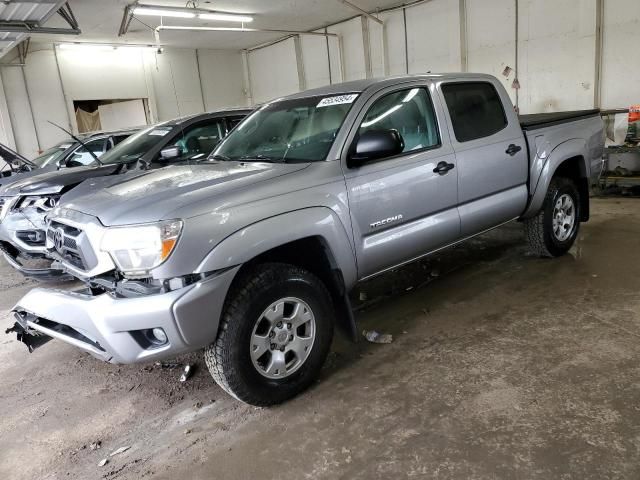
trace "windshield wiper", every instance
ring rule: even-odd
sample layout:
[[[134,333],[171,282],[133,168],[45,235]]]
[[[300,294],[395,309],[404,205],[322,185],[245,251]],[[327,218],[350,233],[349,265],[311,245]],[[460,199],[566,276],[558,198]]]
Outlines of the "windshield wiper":
[[[81,140],[70,132],[62,127],[49,120],[47,120],[47,122],[53,125],[69,135],[76,141],[81,144],[90,155],[94,158],[95,162],[97,162],[99,166],[102,166],[103,164],[98,158],[94,152]]]
[[[255,161],[271,163],[283,163],[285,159],[277,159],[260,154],[256,154],[258,155],[250,155],[242,156],[237,159],[239,161]]]
[[[214,154],[216,155],[212,155],[206,158],[206,160],[215,160],[229,161],[233,160],[229,157],[225,155],[221,154]]]

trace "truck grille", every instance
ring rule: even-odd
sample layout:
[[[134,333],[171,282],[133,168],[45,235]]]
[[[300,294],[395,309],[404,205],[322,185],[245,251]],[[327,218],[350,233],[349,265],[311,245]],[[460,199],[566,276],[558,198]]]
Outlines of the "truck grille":
[[[89,269],[93,265],[89,265],[88,258],[92,257],[91,252],[83,252],[81,246],[81,238],[84,232],[77,228],[55,221],[51,221],[47,229],[47,240],[51,250],[59,255],[64,261],[77,268],[83,270]]]

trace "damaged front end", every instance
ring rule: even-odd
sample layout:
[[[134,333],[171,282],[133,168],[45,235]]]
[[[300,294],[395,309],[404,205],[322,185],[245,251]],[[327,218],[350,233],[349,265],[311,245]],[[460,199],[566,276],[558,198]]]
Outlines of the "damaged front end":
[[[72,279],[62,268],[56,268],[47,256],[45,216],[58,201],[60,195],[44,195],[38,196],[6,197],[0,225],[0,253],[11,266],[27,277],[42,281],[63,280]]]
[[[15,333],[17,334],[17,340],[25,344],[31,354],[36,349],[50,341],[53,338],[28,326],[27,323],[26,316],[16,313],[15,315],[16,321],[14,325],[5,331],[6,334]]]

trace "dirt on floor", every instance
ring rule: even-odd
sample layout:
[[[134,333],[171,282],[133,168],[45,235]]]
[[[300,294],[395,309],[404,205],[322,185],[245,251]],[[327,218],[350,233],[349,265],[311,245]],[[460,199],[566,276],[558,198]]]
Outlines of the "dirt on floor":
[[[565,479],[640,478],[640,208],[638,199],[593,199],[591,222],[582,225],[578,242],[569,255],[551,260],[527,256],[520,224],[509,225],[441,253],[363,284],[353,293],[359,328],[393,334],[393,344],[350,343],[338,336],[320,381],[309,391],[286,404],[268,409],[251,408],[230,398],[213,383],[199,354],[177,358],[178,363],[194,363],[196,372],[186,383],[179,383],[180,369],[155,364],[124,366],[105,364],[57,340],[31,353],[11,335],[0,336],[0,479],[263,479],[384,479],[393,478],[482,479],[487,478]],[[0,326],[3,330],[13,324],[9,311],[15,302],[37,284],[19,277],[4,262],[0,267]],[[131,447],[124,452],[108,456],[121,447]],[[68,283],[49,287],[70,288]]]

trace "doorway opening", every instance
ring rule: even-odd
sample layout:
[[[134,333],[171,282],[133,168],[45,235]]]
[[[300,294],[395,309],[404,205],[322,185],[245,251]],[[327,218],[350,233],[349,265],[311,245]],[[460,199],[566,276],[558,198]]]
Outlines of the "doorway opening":
[[[85,133],[99,131],[111,131],[141,126],[149,124],[149,117],[148,101],[145,97],[138,99],[113,99],[91,100],[77,100],[73,102],[77,125],[79,133]]]

